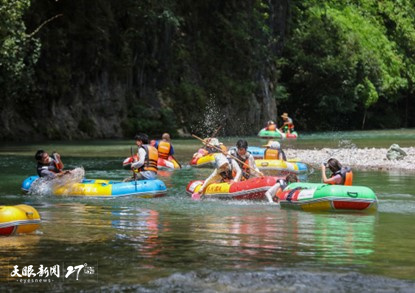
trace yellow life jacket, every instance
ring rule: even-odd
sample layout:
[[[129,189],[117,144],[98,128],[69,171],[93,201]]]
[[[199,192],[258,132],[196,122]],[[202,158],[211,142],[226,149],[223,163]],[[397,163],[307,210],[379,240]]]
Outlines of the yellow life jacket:
[[[157,151],[158,149],[158,154],[160,158],[164,159],[168,159],[171,148],[171,144],[169,142],[163,141],[159,141]]]
[[[266,149],[264,153],[264,159],[269,160],[278,160],[279,158],[279,151],[275,149]]]

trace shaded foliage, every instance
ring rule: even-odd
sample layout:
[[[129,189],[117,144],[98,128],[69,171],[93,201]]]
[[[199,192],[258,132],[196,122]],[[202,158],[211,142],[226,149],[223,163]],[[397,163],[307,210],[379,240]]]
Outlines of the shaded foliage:
[[[0,0],[0,83],[8,108],[1,116],[2,128],[0,139],[13,139],[16,133],[55,139],[129,137],[140,130],[156,136],[165,131],[175,134],[179,130],[207,134],[218,125],[225,125],[222,135],[255,134],[265,121],[275,118],[276,112],[287,112],[294,118],[297,130],[332,130],[415,126],[415,118],[409,114],[415,109],[414,93],[415,67],[415,4],[408,0],[289,1],[279,0],[222,1],[124,0],[117,1],[101,0],[57,1]],[[45,20],[63,14],[43,27]]]

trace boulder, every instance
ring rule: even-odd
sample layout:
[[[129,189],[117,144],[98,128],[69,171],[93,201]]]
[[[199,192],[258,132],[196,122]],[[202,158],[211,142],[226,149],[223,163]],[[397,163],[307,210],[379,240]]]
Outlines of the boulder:
[[[400,160],[407,156],[406,152],[399,147],[400,146],[396,144],[392,144],[388,150],[386,155],[387,159],[392,160]]]

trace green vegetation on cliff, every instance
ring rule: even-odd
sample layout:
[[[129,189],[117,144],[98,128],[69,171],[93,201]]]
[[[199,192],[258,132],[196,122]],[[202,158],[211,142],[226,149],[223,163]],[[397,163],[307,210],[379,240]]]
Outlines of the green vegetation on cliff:
[[[406,127],[415,127],[415,118],[409,114],[415,110],[413,82],[415,77],[415,4],[406,0],[293,1],[275,0],[228,1],[218,0],[202,1],[98,0],[59,1],[0,0],[0,84],[5,108],[0,115],[0,139],[60,139],[130,137],[139,130],[156,136],[165,131],[176,134],[177,130],[207,134],[219,125],[224,125],[221,135],[255,134],[268,119],[275,119],[283,112],[288,112],[295,120],[298,131]]]

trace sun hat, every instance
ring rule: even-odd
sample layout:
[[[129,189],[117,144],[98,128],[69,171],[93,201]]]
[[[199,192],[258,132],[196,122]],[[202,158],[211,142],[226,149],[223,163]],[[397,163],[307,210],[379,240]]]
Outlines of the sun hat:
[[[272,149],[279,149],[280,147],[280,143],[276,141],[270,140],[269,140],[267,144],[262,146],[267,147],[268,147]]]
[[[207,140],[207,144],[209,144],[215,146],[220,146],[219,140],[216,138],[211,138]]]
[[[288,113],[284,113],[280,116],[283,118],[288,118]]]

